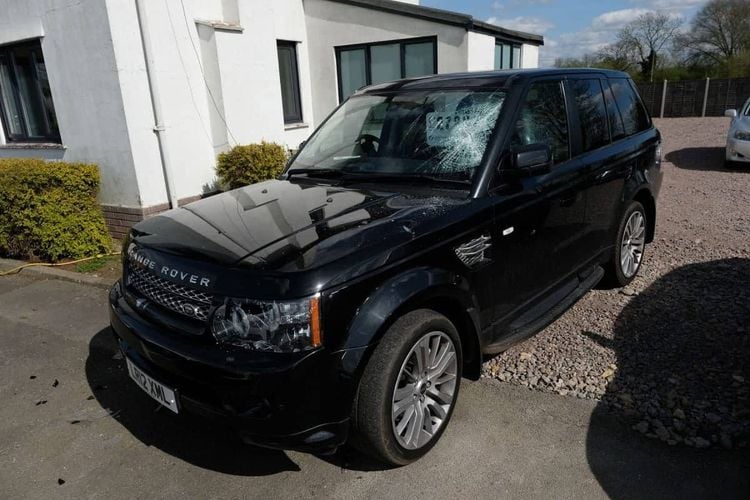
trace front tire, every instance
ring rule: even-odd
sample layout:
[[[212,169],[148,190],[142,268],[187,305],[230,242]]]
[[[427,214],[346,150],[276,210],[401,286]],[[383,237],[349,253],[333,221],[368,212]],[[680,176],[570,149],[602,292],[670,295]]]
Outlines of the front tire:
[[[625,210],[618,229],[613,255],[606,268],[605,281],[613,287],[623,287],[631,283],[636,276],[641,266],[645,252],[646,238],[648,223],[645,209],[640,202],[632,201]]]
[[[389,328],[376,348],[363,373],[352,415],[352,443],[362,452],[391,465],[405,465],[419,459],[433,447],[444,431],[451,417],[458,396],[462,371],[462,354],[460,338],[454,325],[444,316],[432,310],[420,309],[408,313],[401,317]]]

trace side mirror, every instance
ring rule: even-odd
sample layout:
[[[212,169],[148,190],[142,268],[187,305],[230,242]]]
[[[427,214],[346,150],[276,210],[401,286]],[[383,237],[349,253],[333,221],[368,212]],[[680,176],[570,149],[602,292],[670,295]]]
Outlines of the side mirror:
[[[304,140],[299,144],[298,149],[299,150],[301,150],[303,148],[307,141],[305,140]]]
[[[501,175],[511,178],[531,177],[549,172],[552,165],[552,156],[550,147],[548,145],[539,143],[526,146],[513,147],[510,152],[511,168],[500,170]]]
[[[727,109],[724,114],[724,116],[732,118],[736,118],[738,114],[736,109]]]

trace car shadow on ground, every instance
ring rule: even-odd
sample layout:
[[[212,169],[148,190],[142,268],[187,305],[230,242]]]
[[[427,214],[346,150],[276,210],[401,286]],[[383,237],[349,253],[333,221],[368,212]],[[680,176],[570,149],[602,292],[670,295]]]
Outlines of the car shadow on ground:
[[[671,163],[681,169],[707,171],[726,171],[728,170],[741,172],[743,171],[750,172],[750,168],[741,168],[727,167],[725,164],[725,147],[689,147],[670,152],[665,155],[665,160]]]
[[[672,497],[746,498],[750,491],[750,326],[750,259],[735,258],[692,264],[675,269],[659,279],[628,303],[616,320],[613,338],[588,332],[593,340],[614,350],[617,357],[617,368],[601,401],[593,413],[587,437],[587,458],[592,471],[607,494],[613,498]]]
[[[246,476],[262,476],[287,471],[300,471],[299,467],[284,451],[261,448],[243,443],[233,431],[204,419],[187,415],[174,415],[144,394],[128,377],[125,363],[120,354],[110,328],[105,328],[94,336],[89,344],[89,355],[86,362],[86,374],[92,393],[100,405],[112,415],[127,431],[144,444],[157,448],[170,455],[202,468],[233,475]],[[391,467],[374,460],[345,445],[334,454],[326,455],[316,455],[317,458],[340,468],[358,471],[373,471],[384,470]]]
[[[285,452],[254,447],[244,444],[230,430],[209,421],[184,415],[174,415],[144,394],[128,377],[124,361],[120,356],[111,330],[107,328],[94,335],[89,345],[89,355],[86,361],[86,374],[92,393],[102,407],[108,411],[127,431],[144,444],[157,448],[170,455],[202,468],[233,475],[248,476],[263,476],[285,471],[298,471],[299,467]]]

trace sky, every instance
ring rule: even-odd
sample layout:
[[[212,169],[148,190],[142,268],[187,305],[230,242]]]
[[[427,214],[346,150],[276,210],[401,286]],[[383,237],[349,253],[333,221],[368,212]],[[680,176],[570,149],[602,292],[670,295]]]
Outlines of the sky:
[[[619,29],[642,14],[651,11],[661,11],[683,18],[687,22],[707,0],[430,0],[421,0],[421,5],[470,14],[475,18],[504,27],[543,35],[545,43],[540,49],[540,66],[551,66],[557,57],[576,57],[595,51],[614,40]]]

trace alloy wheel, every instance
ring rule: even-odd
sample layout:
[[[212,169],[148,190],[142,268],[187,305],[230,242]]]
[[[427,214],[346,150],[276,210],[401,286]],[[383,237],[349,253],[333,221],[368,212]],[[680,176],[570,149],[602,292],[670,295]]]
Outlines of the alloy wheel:
[[[458,364],[455,345],[448,335],[439,331],[433,331],[420,338],[408,353],[397,378],[392,399],[392,425],[395,436],[399,444],[406,449],[419,449],[431,441],[447,419],[454,401],[456,389]]]
[[[645,246],[645,218],[642,212],[636,210],[631,214],[626,223],[623,233],[621,244],[620,261],[621,271],[626,278],[630,278],[634,276],[639,269],[642,259]]]

